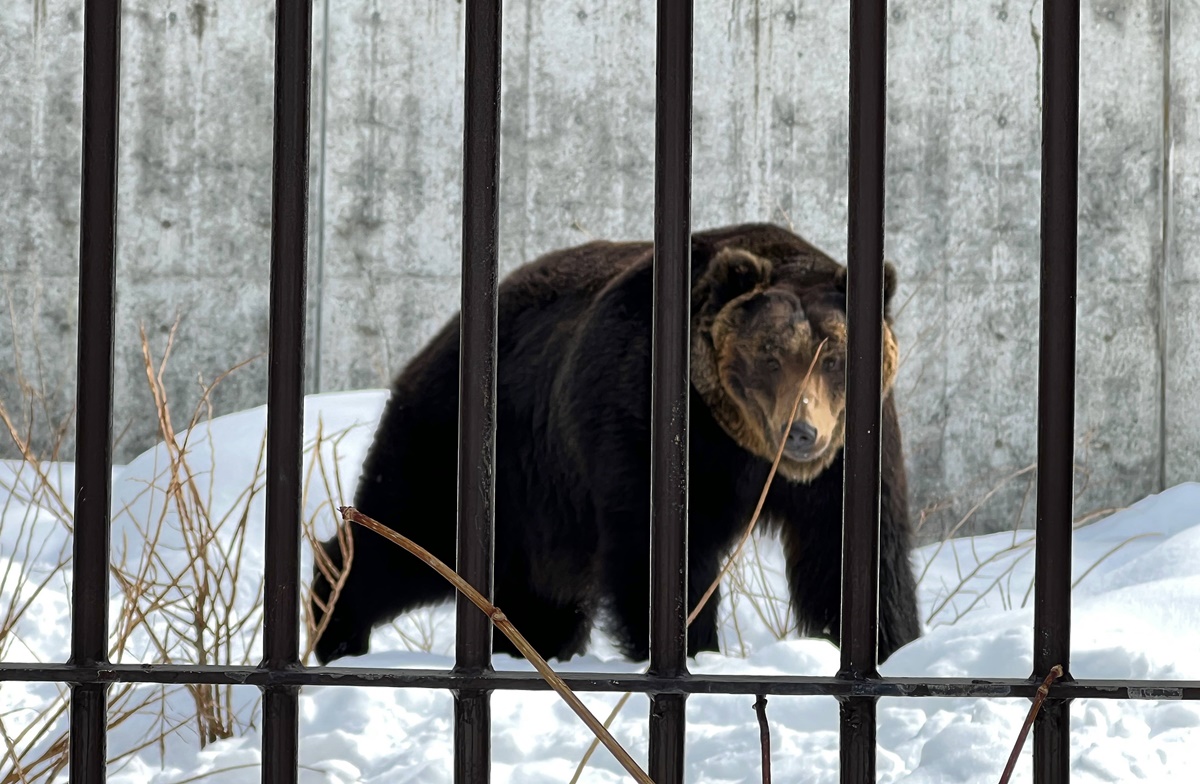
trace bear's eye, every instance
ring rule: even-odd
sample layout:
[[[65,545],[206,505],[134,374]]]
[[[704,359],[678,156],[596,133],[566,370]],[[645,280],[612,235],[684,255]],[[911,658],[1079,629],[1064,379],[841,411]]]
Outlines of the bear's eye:
[[[781,368],[781,364],[779,360],[773,357],[770,357],[765,360],[765,364],[768,370],[772,372],[778,372]]]
[[[823,369],[827,372],[834,372],[839,368],[840,362],[838,358],[832,356],[828,356],[823,361]]]

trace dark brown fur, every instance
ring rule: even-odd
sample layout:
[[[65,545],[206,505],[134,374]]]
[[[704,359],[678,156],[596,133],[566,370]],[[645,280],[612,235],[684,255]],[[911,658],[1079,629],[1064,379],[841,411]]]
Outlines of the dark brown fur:
[[[596,242],[551,253],[513,272],[500,287],[499,307],[496,487],[495,590],[497,604],[544,656],[564,659],[583,651],[595,620],[606,615],[611,631],[631,658],[645,659],[648,645],[652,248],[649,243]],[[814,445],[791,450],[805,459],[785,459],[764,506],[764,524],[782,537],[795,616],[801,633],[839,639],[845,340],[845,269],[798,236],[776,226],[752,224],[693,235],[692,393],[690,406],[689,607],[716,576],[722,559],[744,529],[760,494],[798,389],[820,340],[827,340],[807,386],[799,417],[813,427]],[[355,500],[358,507],[453,563],[455,548],[458,319],[453,319],[399,375],[366,462]],[[450,598],[452,591],[421,563],[354,526],[355,562],[316,653],[321,662],[367,650],[371,627],[413,607]],[[900,434],[891,390],[897,362],[895,339],[886,325],[881,478],[880,659],[919,634],[914,579],[908,559],[911,541]],[[716,596],[689,629],[689,652],[717,649]],[[313,580],[318,601],[327,598],[330,586],[318,574]],[[323,546],[335,563],[341,562],[336,539]],[[895,278],[890,266],[885,300],[890,301]],[[496,649],[514,652],[504,637],[496,636]]]
[[[787,256],[779,265],[747,251],[725,247],[715,254],[711,272],[700,280],[694,297],[704,302],[692,335],[692,383],[719,423],[742,448],[766,460],[774,460],[798,393],[801,399],[794,421],[811,423],[821,435],[821,452],[808,460],[795,460],[785,453],[780,463],[779,473],[794,481],[809,481],[829,468],[843,444],[847,337],[843,275],[841,269],[815,271]],[[898,362],[898,347],[888,321],[883,326],[883,394],[888,395],[894,383]],[[716,288],[732,281],[737,295],[726,300]],[[894,288],[894,269],[888,274]],[[738,390],[752,390],[752,394],[738,394]]]

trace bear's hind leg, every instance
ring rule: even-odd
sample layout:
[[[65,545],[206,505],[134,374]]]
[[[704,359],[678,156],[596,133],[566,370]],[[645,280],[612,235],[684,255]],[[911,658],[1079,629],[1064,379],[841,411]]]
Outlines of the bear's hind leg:
[[[409,610],[447,600],[453,596],[454,588],[423,562],[379,535],[360,526],[348,524],[354,543],[353,557],[341,588],[329,612],[330,600],[334,587],[319,569],[314,578],[310,600],[314,624],[325,626],[313,648],[317,661],[323,665],[341,657],[367,654],[373,628]],[[321,545],[336,574],[341,571],[343,558],[338,541],[335,536]],[[444,560],[446,547],[430,543],[430,549]]]
[[[583,602],[555,602],[535,594],[527,585],[497,585],[495,603],[508,619],[544,659],[566,660],[585,651],[590,638],[593,622],[591,608]],[[497,653],[504,653],[517,657],[522,656],[513,643],[499,630],[493,630],[493,650]]]
[[[648,552],[631,547],[628,552],[622,553],[620,558],[607,559],[605,580],[608,597],[607,607],[609,616],[607,630],[622,653],[629,659],[635,661],[646,661],[649,657],[649,645],[650,627],[649,611],[650,593]]]
[[[720,651],[718,628],[718,613],[721,594],[720,585],[713,592],[688,629],[688,656],[693,658],[702,651],[716,652]],[[689,584],[688,610],[690,614],[719,573],[719,565],[715,563],[697,563],[693,561],[689,566]]]
[[[644,661],[649,658],[650,630],[649,605],[651,601],[649,579],[639,576],[648,573],[648,563],[643,571],[634,569],[627,563],[620,580],[615,580],[612,589],[610,632],[622,653],[632,661]],[[720,591],[718,587],[688,629],[687,656],[692,657],[703,651],[719,651],[719,640],[717,624]],[[703,570],[688,579],[692,583],[688,598],[689,612],[717,574],[715,570]]]

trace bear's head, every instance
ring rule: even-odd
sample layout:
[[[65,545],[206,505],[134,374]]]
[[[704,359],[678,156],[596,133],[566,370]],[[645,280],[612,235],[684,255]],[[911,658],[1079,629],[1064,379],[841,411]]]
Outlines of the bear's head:
[[[844,442],[847,342],[846,269],[825,259],[814,265],[811,258],[771,260],[740,249],[726,248],[719,250],[696,280],[693,290],[692,382],[721,427],[744,449],[771,463],[783,444],[779,473],[792,482],[809,482],[832,464]],[[888,317],[883,328],[883,392],[886,397],[894,382],[898,365],[898,350]],[[890,263],[885,264],[885,315],[896,286],[896,271]],[[800,400],[792,426],[787,425],[799,394]]]

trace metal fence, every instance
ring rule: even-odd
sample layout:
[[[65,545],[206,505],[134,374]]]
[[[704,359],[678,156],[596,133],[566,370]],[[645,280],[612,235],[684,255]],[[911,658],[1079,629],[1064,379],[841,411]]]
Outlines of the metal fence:
[[[850,0],[849,337],[841,668],[833,677],[690,675],[686,663],[686,562],[692,0],[658,0],[654,267],[651,659],[647,675],[571,674],[563,678],[573,689],[650,694],[649,774],[658,783],[683,781],[686,697],[690,694],[828,695],[840,700],[842,781],[867,783],[875,779],[877,701],[881,697],[929,696],[1031,698],[1054,665],[1064,668],[1034,726],[1034,781],[1065,782],[1069,776],[1069,702],[1074,698],[1199,699],[1200,682],[1075,680],[1069,674],[1076,250],[1079,0],[1044,0],[1042,231],[1034,671],[1028,679],[880,678],[876,667],[886,30],[886,0]],[[305,319],[309,101],[312,9],[309,0],[277,1],[266,511],[264,658],[258,667],[112,664],[107,661],[120,23],[120,0],[85,0],[85,28],[75,531],[71,658],[63,664],[1,664],[0,680],[64,682],[71,685],[69,779],[80,784],[105,781],[106,689],[113,683],[253,684],[264,690],[262,780],[277,783],[297,781],[298,699],[302,685],[451,689],[454,693],[455,781],[485,782],[490,768],[490,693],[496,689],[546,689],[537,674],[492,671],[490,621],[459,597],[456,666],[450,671],[304,667],[299,659],[300,505]],[[458,567],[467,581],[489,594],[492,583],[501,11],[500,0],[467,0]]]

